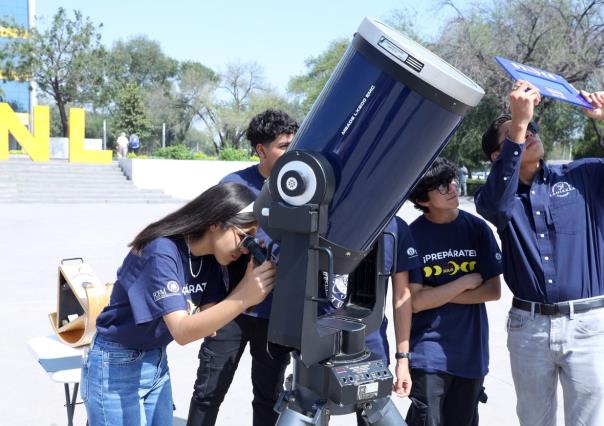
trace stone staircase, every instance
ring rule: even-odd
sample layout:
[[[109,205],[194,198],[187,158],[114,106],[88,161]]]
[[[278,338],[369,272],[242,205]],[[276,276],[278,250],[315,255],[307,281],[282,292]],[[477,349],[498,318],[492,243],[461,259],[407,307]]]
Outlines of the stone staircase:
[[[0,203],[178,203],[183,201],[168,196],[159,190],[143,190],[135,187],[133,183],[126,178],[116,162],[106,165],[93,165],[71,164],[63,160],[54,160],[44,163],[33,162],[28,158],[18,158],[12,157],[7,161],[0,161]]]

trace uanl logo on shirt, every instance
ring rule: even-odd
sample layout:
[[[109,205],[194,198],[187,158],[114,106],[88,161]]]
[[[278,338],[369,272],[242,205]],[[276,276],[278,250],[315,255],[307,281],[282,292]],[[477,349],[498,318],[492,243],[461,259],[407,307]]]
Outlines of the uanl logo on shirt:
[[[576,190],[572,185],[567,182],[559,182],[555,184],[551,187],[550,197],[551,196],[552,197],[563,198],[568,196],[571,192]]]
[[[169,281],[166,286],[169,292],[174,293],[178,292],[180,288],[179,284],[175,281]]]
[[[159,289],[153,292],[153,298],[156,302],[164,298],[172,296],[179,294],[180,286],[176,281],[171,280],[166,283],[166,288]]]
[[[418,255],[418,254],[415,248],[413,247],[409,247],[407,250],[407,255],[410,257],[414,257]]]

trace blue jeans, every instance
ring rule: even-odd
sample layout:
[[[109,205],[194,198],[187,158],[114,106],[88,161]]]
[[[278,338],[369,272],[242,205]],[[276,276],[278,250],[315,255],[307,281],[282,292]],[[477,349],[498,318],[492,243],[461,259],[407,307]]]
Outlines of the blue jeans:
[[[83,363],[80,394],[85,404],[90,426],[123,426],[154,425],[158,426],[173,425],[173,405],[170,378],[165,347],[145,351],[128,348],[97,334]]]
[[[543,315],[522,310],[512,307],[508,317],[508,346],[514,383],[517,396],[517,414],[522,426],[556,426],[557,399],[556,395],[558,378],[562,387],[564,398],[565,425],[599,426],[604,425],[604,363],[602,359],[604,352],[604,308],[569,315]]]

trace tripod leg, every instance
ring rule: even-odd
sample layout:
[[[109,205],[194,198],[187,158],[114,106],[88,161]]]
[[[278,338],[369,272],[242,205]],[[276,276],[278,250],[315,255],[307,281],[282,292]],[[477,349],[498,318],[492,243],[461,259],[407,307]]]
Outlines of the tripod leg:
[[[394,404],[388,396],[384,398],[381,398],[374,401],[364,409],[362,415],[370,426],[408,426]]]
[[[329,416],[324,409],[318,408],[312,417],[303,414],[287,406],[282,411],[275,426],[327,426],[329,422]]]

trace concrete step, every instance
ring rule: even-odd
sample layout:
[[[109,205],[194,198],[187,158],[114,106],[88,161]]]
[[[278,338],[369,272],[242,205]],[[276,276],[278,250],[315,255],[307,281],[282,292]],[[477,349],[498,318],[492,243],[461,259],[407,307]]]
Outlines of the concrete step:
[[[25,196],[21,194],[11,194],[10,196],[4,195],[0,197],[0,204],[13,203],[34,203],[57,204],[79,204],[102,203],[140,204],[141,203],[163,203],[167,204],[178,203],[184,203],[184,201],[169,197],[160,195],[143,194],[135,196],[123,197],[114,197],[110,195],[102,195],[85,196],[85,195],[73,197],[67,196],[63,197],[55,196],[47,196],[43,194],[33,194]]]
[[[0,182],[7,183],[13,183],[17,185],[31,186],[33,185],[37,186],[54,185],[86,185],[95,186],[112,185],[125,184],[133,186],[132,182],[126,180],[124,176],[121,178],[95,179],[77,180],[79,179],[0,179]]]
[[[131,185],[133,184],[123,176],[102,176],[85,178],[81,179],[75,178],[51,178],[43,176],[34,176],[26,177],[20,176],[13,178],[8,178],[0,179],[0,182],[11,182],[21,184],[34,184],[38,185],[51,184],[84,184],[97,185],[107,183],[116,184],[122,182]]]
[[[159,190],[143,190],[136,187],[124,175],[117,162],[107,165],[79,165],[71,164],[66,161],[52,161],[45,163],[34,163],[27,159],[12,160],[0,162],[0,203],[181,203],[185,201],[172,198]]]
[[[159,199],[145,198],[128,200],[126,201],[118,199],[104,198],[90,198],[68,199],[52,199],[34,198],[22,199],[17,198],[9,200],[0,199],[0,204],[98,204],[109,204],[107,203],[117,204],[181,204],[185,202],[171,198],[163,198]]]
[[[48,170],[36,168],[30,170],[16,169],[12,170],[8,169],[0,169],[0,174],[7,175],[38,175],[59,176],[64,175],[85,176],[108,175],[116,174],[123,175],[122,171],[120,169],[92,170],[83,170],[77,171],[66,169],[52,169]]]
[[[141,193],[148,194],[156,194],[165,195],[161,190],[143,190],[133,187],[126,187],[116,188],[109,186],[110,187],[98,188],[86,188],[82,187],[78,188],[68,187],[46,187],[30,188],[24,189],[20,187],[12,188],[5,188],[8,190],[15,190],[21,193],[26,194],[50,193],[55,194],[113,194],[120,197]]]
[[[0,172],[14,172],[35,173],[39,172],[50,173],[57,173],[66,172],[79,174],[82,173],[99,173],[114,172],[121,171],[118,165],[100,166],[52,166],[48,165],[20,166],[8,166],[0,162]]]
[[[140,195],[149,196],[158,196],[169,197],[161,191],[151,190],[141,190],[135,189],[119,191],[115,191],[110,188],[97,191],[75,191],[65,190],[47,191],[43,189],[25,192],[16,191],[24,196],[32,195],[39,196],[41,195],[46,196],[59,196],[70,197],[83,196],[87,197],[102,196],[104,197],[109,196],[116,198],[127,198]],[[8,191],[0,191],[0,197],[10,192]]]
[[[134,191],[143,191],[145,190],[134,187],[131,183],[125,182],[118,182],[109,184],[103,183],[87,184],[89,183],[78,183],[68,182],[66,183],[47,183],[43,184],[29,183],[19,183],[12,185],[7,184],[5,185],[0,184],[0,190],[3,188],[15,188],[20,191],[27,192],[52,191],[54,192],[77,191],[87,191],[89,192],[104,191],[120,192],[133,190]],[[160,190],[151,190],[155,192]]]

